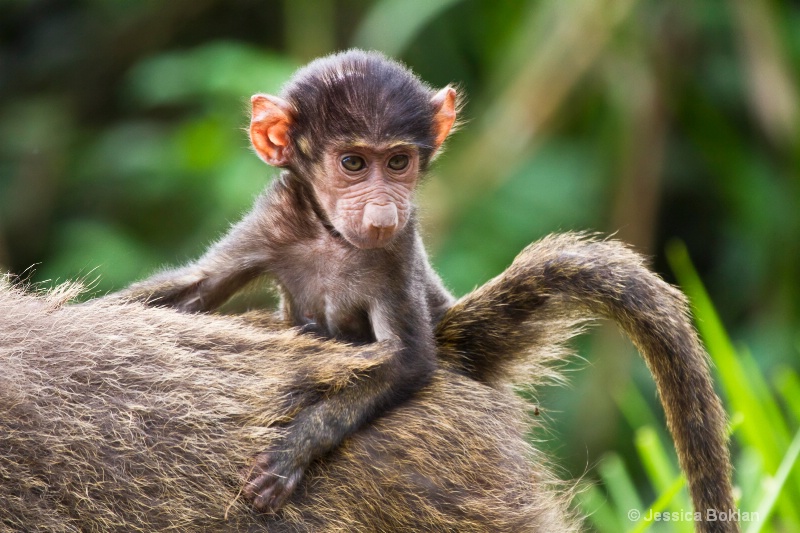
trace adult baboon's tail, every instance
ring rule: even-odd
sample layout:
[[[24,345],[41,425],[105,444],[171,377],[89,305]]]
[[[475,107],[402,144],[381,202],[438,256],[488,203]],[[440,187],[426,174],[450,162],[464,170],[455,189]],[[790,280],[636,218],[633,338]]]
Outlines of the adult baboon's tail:
[[[725,426],[725,413],[712,385],[707,356],[690,322],[685,295],[645,267],[642,258],[619,242],[598,240],[577,234],[552,235],[527,247],[504,273],[456,303],[436,329],[444,365],[452,365],[487,383],[503,383],[522,359],[531,358],[530,350],[564,340],[573,332],[576,321],[600,316],[614,320],[639,349],[654,377],[683,469],[687,477],[696,512],[702,513],[703,521],[696,524],[699,532],[730,532],[739,530],[736,521],[705,521],[709,510],[727,513],[734,509],[730,477],[730,465]]]

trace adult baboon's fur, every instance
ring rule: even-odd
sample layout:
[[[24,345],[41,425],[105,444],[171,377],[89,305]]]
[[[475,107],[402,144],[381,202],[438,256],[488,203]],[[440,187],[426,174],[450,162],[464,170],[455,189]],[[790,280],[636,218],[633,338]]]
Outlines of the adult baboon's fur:
[[[437,332],[441,364],[432,383],[413,398],[354,435],[324,460],[314,464],[285,507],[275,516],[258,515],[238,496],[243,468],[298,410],[369,375],[370,369],[386,353],[380,344],[353,347],[284,331],[266,315],[232,316],[191,315],[107,299],[68,306],[69,288],[36,297],[6,284],[0,288],[0,527],[1,531],[200,531],[574,531],[580,523],[568,510],[569,497],[524,438],[532,422],[509,385],[521,379],[534,384],[554,375],[551,363],[564,357],[563,346],[581,320],[597,314],[613,318],[633,338],[654,371],[680,453],[696,505],[732,509],[722,410],[710,382],[705,357],[687,320],[682,295],[642,267],[637,256],[618,244],[565,235],[545,239],[525,250],[505,273],[459,301],[442,320]],[[702,523],[701,531],[737,531],[735,523]]]

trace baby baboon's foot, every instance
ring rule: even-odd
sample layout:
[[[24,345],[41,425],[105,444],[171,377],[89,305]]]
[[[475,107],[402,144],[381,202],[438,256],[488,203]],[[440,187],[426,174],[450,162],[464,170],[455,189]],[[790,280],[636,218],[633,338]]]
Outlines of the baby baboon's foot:
[[[243,490],[244,496],[252,501],[254,506],[258,511],[274,513],[281,507],[294,490],[302,477],[304,469],[297,466],[290,454],[284,451],[268,450],[256,456]]]

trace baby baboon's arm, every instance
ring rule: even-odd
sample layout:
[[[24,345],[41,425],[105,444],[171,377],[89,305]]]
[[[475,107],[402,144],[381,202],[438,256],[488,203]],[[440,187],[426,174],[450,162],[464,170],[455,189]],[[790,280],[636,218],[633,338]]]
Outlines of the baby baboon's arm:
[[[274,240],[264,222],[263,211],[269,208],[269,198],[267,194],[259,198],[254,209],[231,229],[222,239],[209,248],[203,256],[188,265],[159,273],[116,294],[127,299],[145,302],[149,305],[171,307],[187,312],[210,311],[220,306],[238,290],[268,270],[274,253]]]

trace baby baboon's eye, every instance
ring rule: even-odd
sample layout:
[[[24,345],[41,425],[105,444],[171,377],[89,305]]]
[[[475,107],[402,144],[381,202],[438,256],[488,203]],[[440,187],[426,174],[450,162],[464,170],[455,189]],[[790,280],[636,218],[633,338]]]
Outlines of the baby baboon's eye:
[[[366,162],[362,157],[353,155],[349,155],[342,158],[341,164],[344,169],[349,172],[356,172],[361,170],[366,167]]]
[[[398,154],[393,156],[389,159],[388,164],[389,168],[396,171],[400,171],[404,169],[408,166],[409,162],[409,157],[404,154]]]

